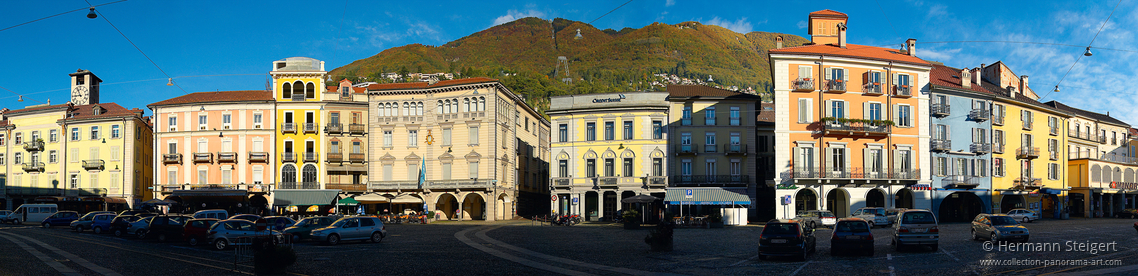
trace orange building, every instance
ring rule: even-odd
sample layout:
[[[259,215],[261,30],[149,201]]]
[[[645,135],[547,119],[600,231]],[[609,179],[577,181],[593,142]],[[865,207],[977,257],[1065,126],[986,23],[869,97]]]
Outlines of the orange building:
[[[927,85],[932,64],[917,57],[915,39],[908,39],[903,50],[848,44],[846,38],[848,15],[830,10],[822,10],[809,14],[811,43],[794,47],[782,47],[781,36],[777,42],[777,48],[769,51],[774,83],[775,102],[783,106],[776,111],[775,148],[775,180],[777,201],[773,207],[778,218],[792,218],[801,210],[829,209],[840,218],[861,207],[878,207],[929,208],[930,176],[919,167],[928,163],[927,147],[929,142]]]

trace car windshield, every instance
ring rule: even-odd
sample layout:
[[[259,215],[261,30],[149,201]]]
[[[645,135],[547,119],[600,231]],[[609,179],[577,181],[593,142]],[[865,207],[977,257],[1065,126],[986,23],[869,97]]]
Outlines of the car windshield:
[[[993,226],[1010,225],[1017,225],[1018,223],[1013,219],[1009,217],[1003,216],[993,216],[988,218]]]
[[[843,232],[869,232],[868,224],[864,222],[854,221],[844,221],[838,223],[836,231]]]
[[[777,223],[775,224],[767,224],[764,228],[763,234],[782,235],[798,235],[798,230],[797,225],[790,223]]]
[[[834,217],[834,215],[830,212],[820,212],[819,215],[821,217]]]
[[[911,212],[903,214],[902,223],[909,224],[934,224],[936,223],[935,219],[931,213],[925,212]]]

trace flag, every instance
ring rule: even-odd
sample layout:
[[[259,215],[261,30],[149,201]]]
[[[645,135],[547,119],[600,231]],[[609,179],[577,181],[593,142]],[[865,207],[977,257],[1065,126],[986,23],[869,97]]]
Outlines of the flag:
[[[422,189],[425,183],[425,159],[423,159],[421,165],[418,181],[418,189]]]

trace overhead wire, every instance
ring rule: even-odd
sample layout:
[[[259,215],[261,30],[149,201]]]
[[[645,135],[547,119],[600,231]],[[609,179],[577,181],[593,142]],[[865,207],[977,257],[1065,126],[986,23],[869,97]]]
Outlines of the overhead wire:
[[[82,10],[86,10],[92,7],[96,7],[108,5],[128,1],[126,0],[120,0],[118,1],[110,2],[102,4],[96,5],[92,5],[88,2],[89,6],[56,14],[40,18],[22,23],[1,29],[0,28],[0,32],[18,27],[24,25],[50,18]]]
[[[885,18],[886,18],[887,22],[890,26],[894,33],[897,38],[901,37],[895,27],[892,23],[891,20],[880,4],[878,0],[875,0],[875,2],[879,8],[879,12],[880,10]]]
[[[171,85],[172,84],[181,90],[186,94],[189,93],[177,83],[173,81],[173,77],[168,74],[130,39],[119,29],[103,14],[97,9],[93,9],[94,13],[95,12],[101,17],[125,39],[138,51],[160,71],[164,75],[169,79]],[[89,4],[91,2],[84,0]]]
[[[629,3],[630,3],[634,0],[629,0],[623,4],[604,14],[597,18],[593,20],[588,23],[590,25],[592,25],[592,23],[602,18],[628,4]]]
[[[1114,7],[1111,12],[1103,23],[1100,28],[1087,46],[1088,52],[1093,43],[1109,21],[1115,11],[1120,4],[1122,0],[1119,0]],[[1086,54],[1077,56],[1075,62],[1071,65],[1066,73],[1060,79],[1055,86],[1055,90],[1058,90],[1058,86],[1062,83],[1072,70],[1078,63]],[[1038,99],[1041,101],[1055,91],[1053,90]]]

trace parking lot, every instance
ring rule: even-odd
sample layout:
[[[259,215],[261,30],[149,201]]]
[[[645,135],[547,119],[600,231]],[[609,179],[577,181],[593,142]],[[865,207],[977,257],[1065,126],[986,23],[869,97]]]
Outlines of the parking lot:
[[[1117,243],[1114,248],[1094,254],[1067,250],[1063,247],[1051,251],[1009,252],[998,249],[985,250],[984,242],[970,240],[968,224],[941,224],[939,251],[918,250],[898,252],[889,247],[889,228],[874,229],[876,255],[872,256],[829,256],[829,229],[819,229],[817,251],[804,262],[790,259],[758,260],[757,241],[761,226],[730,227],[722,229],[676,229],[674,252],[650,252],[643,239],[649,230],[625,230],[616,225],[587,224],[570,227],[535,226],[527,221],[494,222],[444,222],[425,225],[387,225],[389,236],[380,243],[350,242],[332,247],[311,242],[295,244],[299,262],[288,269],[292,274],[315,275],[389,274],[393,275],[484,274],[560,274],[634,275],[664,273],[695,275],[822,275],[939,274],[962,275],[1072,273],[1104,272],[1108,275],[1132,275],[1138,272],[1138,238],[1131,219],[1075,219],[1062,221],[1046,220],[1027,224],[1032,234],[1031,243]],[[74,232],[64,228],[42,229],[38,227],[0,225],[0,258],[0,274],[29,275],[60,274],[54,266],[62,266],[80,275],[188,275],[248,274],[252,272],[251,264],[233,264],[233,251],[214,251],[206,247],[191,247],[183,243],[167,243]],[[1118,264],[1064,265],[1032,264],[1033,260],[1120,260]],[[1019,260],[1019,264],[998,264],[991,261]]]

